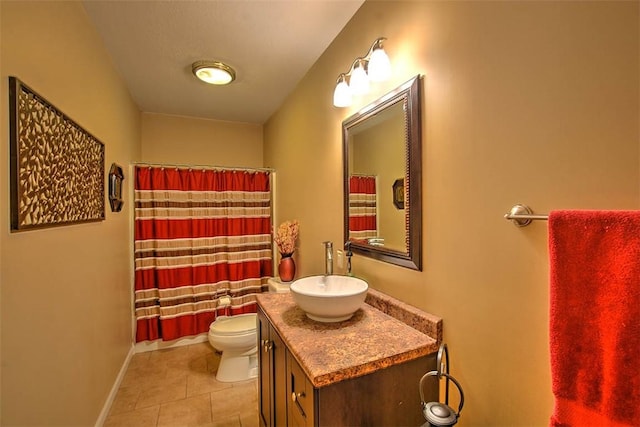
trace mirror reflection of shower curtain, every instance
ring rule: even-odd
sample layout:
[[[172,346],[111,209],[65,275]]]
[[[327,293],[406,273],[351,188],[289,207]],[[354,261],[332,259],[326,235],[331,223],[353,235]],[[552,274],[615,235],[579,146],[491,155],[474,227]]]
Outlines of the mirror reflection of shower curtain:
[[[219,298],[226,295],[231,297],[231,306],[226,314],[232,315],[256,312],[255,294],[268,290],[267,279],[273,275],[269,173],[261,171],[221,170],[186,168],[136,166],[135,171],[135,285],[136,341],[163,339],[170,340],[207,332],[210,324],[217,316],[226,313],[216,311]]]
[[[349,179],[349,236],[350,240],[361,241],[367,242],[378,237],[377,212],[377,177],[369,175],[351,175]]]

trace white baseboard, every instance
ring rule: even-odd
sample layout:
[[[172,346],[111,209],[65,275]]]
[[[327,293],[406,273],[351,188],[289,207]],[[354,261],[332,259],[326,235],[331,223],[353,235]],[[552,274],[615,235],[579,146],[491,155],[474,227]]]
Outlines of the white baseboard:
[[[186,338],[183,338],[171,341],[164,341],[160,340],[154,341],[148,341],[140,342],[135,344],[135,353],[140,353],[157,350],[177,347],[190,345],[209,341],[208,340],[208,333],[203,333],[198,335]]]
[[[134,346],[132,345],[129,351],[121,368],[114,384],[109,394],[101,412],[96,422],[95,427],[102,427],[107,417],[125,374],[129,365],[130,361],[134,354]]]

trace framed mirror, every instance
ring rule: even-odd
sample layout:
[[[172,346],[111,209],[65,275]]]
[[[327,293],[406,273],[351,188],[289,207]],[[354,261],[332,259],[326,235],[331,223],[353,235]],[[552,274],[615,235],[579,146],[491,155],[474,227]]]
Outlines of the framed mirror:
[[[421,87],[420,75],[415,77],[343,121],[344,204],[344,234],[345,246],[349,243],[352,252],[397,265],[417,270],[422,270],[422,248],[421,132]]]

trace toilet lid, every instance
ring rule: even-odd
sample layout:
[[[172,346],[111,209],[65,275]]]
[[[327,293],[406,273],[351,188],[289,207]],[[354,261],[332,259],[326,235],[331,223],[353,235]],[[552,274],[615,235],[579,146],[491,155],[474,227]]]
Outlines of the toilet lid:
[[[210,332],[220,335],[234,335],[246,333],[253,331],[255,331],[257,326],[255,313],[251,313],[249,314],[245,314],[227,317],[226,316],[222,316],[216,319],[210,326]]]

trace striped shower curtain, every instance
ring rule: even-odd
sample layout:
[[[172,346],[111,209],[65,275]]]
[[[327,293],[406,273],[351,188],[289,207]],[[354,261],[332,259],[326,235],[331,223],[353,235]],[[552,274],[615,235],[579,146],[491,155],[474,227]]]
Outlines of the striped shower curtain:
[[[378,236],[377,223],[377,201],[376,176],[351,175],[349,182],[349,236],[350,240],[361,241]]]
[[[208,170],[184,168],[137,166],[135,170],[135,284],[136,342],[155,339],[170,340],[207,332],[210,324],[219,314],[216,309],[219,297],[230,296],[232,304],[226,315],[256,312],[255,294],[267,290],[267,279],[273,275],[269,172],[229,170]]]

